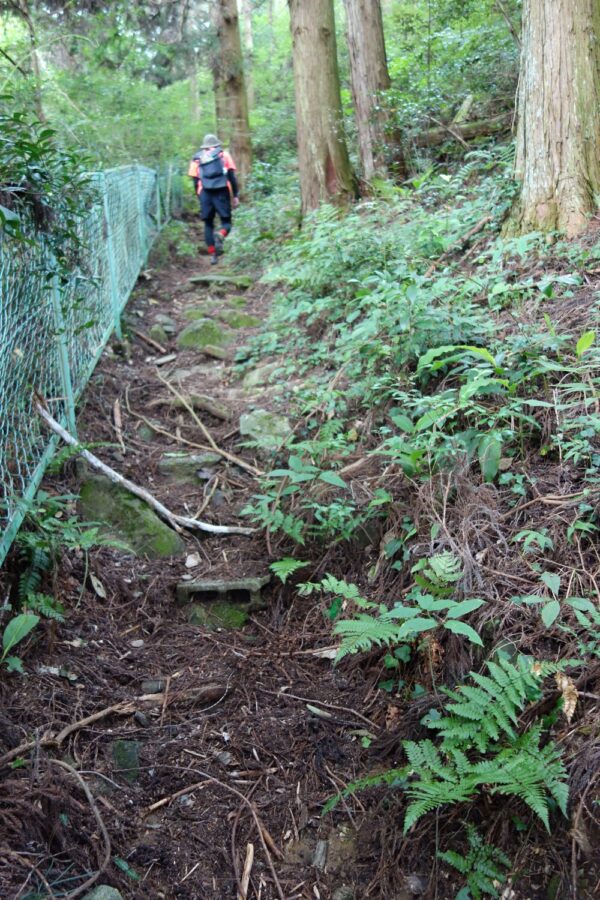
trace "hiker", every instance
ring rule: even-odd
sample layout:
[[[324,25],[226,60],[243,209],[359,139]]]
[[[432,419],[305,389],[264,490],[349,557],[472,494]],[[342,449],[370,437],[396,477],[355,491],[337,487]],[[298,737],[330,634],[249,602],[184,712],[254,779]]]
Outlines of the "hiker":
[[[231,229],[231,207],[236,208],[239,204],[239,189],[236,173],[236,166],[230,154],[224,150],[217,136],[213,134],[207,134],[204,138],[201,148],[193,157],[189,166],[188,175],[193,178],[200,205],[200,215],[205,227],[205,239],[212,266],[216,264],[218,256],[223,253],[223,242]],[[214,221],[217,213],[221,223],[221,227],[215,234]]]

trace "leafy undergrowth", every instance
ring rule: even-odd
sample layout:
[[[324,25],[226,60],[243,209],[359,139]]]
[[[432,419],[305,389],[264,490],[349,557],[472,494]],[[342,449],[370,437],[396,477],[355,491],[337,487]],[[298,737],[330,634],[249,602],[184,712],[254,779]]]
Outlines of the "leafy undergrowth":
[[[245,514],[267,530],[277,575],[303,593],[313,595],[326,625],[325,644],[338,640],[338,665],[361,665],[379,671],[379,688],[389,693],[388,732],[383,742],[364,735],[366,779],[348,787],[346,804],[378,784],[374,797],[389,805],[390,814],[380,841],[385,852],[414,864],[435,846],[429,889],[459,872],[464,885],[460,896],[565,896],[576,880],[579,896],[594,896],[598,875],[590,849],[599,838],[594,812],[598,797],[600,631],[597,498],[600,487],[599,349],[597,338],[600,239],[593,225],[581,240],[566,242],[555,236],[501,237],[501,223],[512,202],[509,149],[472,152],[461,170],[449,176],[429,172],[410,190],[395,190],[384,200],[365,202],[347,216],[326,207],[278,252],[263,281],[278,286],[270,321],[238,364],[274,363],[269,379],[281,385],[293,379],[286,401],[297,421],[293,436],[277,456]],[[265,253],[267,243],[242,224],[238,247]],[[382,891],[391,897],[402,874],[396,866],[382,869]],[[311,569],[317,577],[297,587]],[[387,769],[373,763],[385,754]]]

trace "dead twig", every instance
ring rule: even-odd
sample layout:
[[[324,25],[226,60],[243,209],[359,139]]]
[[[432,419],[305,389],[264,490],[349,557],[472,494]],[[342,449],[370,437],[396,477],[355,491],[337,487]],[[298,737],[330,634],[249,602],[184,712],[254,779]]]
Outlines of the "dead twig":
[[[119,399],[117,398],[114,402],[113,409],[114,429],[119,443],[124,454],[126,453],[126,449],[123,438],[122,421],[121,411]]]
[[[276,697],[294,699],[303,702],[348,713],[364,722],[373,728],[378,729],[378,726],[371,720],[352,708],[335,704],[327,703],[321,700],[303,697],[289,693],[286,691],[274,691],[266,690],[263,692]]]
[[[254,859],[254,845],[248,842],[246,850],[246,855],[239,894],[239,900],[247,900],[250,877]]]
[[[451,244],[441,256],[430,265],[425,274],[425,277],[429,277],[441,263],[449,256],[464,245],[468,240],[484,228],[488,224],[494,221],[494,217],[488,215],[483,218],[465,234]]]
[[[228,452],[220,448],[215,441],[210,432],[198,416],[192,406],[184,396],[164,377],[157,370],[156,374],[159,381],[166,386],[188,411],[210,445],[212,450],[231,462],[253,475],[259,477],[265,473],[235,455]]]
[[[157,341],[138,330],[133,329],[133,333],[152,348],[157,350],[164,355],[167,353],[167,349]]]
[[[125,478],[80,445],[78,441],[58,423],[44,407],[38,399],[35,405],[37,411],[54,433],[58,434],[67,444],[75,448],[80,455],[92,466],[100,471],[114,483],[124,488],[147,503],[175,530],[180,533],[183,529],[198,530],[214,534],[235,534],[248,535],[254,533],[254,529],[235,526],[225,526],[215,525],[175,514],[169,510],[149,492]]]

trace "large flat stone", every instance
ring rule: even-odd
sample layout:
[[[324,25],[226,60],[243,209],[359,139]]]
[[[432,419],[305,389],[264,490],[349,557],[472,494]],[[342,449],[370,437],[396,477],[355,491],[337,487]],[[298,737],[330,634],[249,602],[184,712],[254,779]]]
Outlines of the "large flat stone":
[[[82,516],[85,520],[100,523],[105,534],[125,543],[134,554],[154,558],[163,558],[179,555],[185,553],[185,544],[181,537],[161,520],[146,503],[102,476],[89,476],[81,487],[79,504]]]
[[[194,581],[183,581],[178,584],[176,590],[177,599],[181,604],[195,600],[201,600],[206,603],[223,602],[243,603],[255,609],[262,606],[261,591],[271,580],[270,574],[263,576],[254,576],[238,579],[205,579]]]
[[[158,464],[158,470],[164,475],[176,481],[198,481],[197,472],[202,469],[214,465],[223,459],[218,453],[205,452],[196,454],[180,453],[172,453],[164,454]]]

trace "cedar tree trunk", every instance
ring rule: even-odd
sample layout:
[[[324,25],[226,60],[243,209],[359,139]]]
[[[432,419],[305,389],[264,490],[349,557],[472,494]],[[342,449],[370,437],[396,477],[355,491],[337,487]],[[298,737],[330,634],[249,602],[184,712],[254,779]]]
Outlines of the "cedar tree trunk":
[[[247,91],[248,105],[251,110],[254,106],[254,86],[253,69],[254,41],[252,21],[252,0],[239,0],[240,10],[243,22],[243,40],[245,55],[246,87]]]
[[[237,0],[218,0],[218,36],[220,52],[220,75],[223,83],[230,127],[223,140],[228,144],[237,167],[242,189],[249,174],[252,160],[252,150],[248,114],[248,109],[237,5]]]
[[[406,179],[407,173],[398,133],[393,129],[386,135],[386,127],[389,117],[380,104],[380,93],[388,89],[390,84],[387,62],[380,0],[345,0],[347,35],[350,60],[352,89],[363,177],[368,183],[376,175],[385,176],[387,172],[386,157],[386,145],[392,152],[395,174],[399,180]]]
[[[560,229],[571,235],[585,228],[589,216],[597,207],[597,199],[600,189],[600,0],[525,0],[523,11],[523,29],[518,114],[516,176],[521,183],[521,192],[506,230],[519,233]]]
[[[298,157],[303,212],[315,209],[324,201],[339,203],[348,202],[356,193],[356,183],[350,162],[345,138],[341,103],[333,5],[333,0],[289,0],[293,53],[297,131]]]

